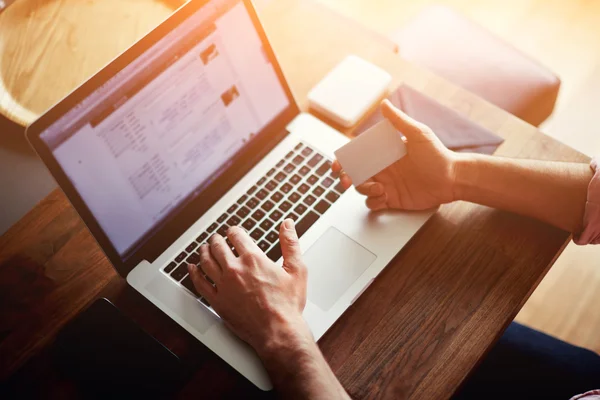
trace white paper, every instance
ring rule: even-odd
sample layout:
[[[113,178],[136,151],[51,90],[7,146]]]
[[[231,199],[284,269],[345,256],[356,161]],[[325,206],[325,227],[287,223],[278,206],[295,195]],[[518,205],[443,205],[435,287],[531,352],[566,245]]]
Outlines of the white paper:
[[[386,119],[375,125],[347,144],[336,151],[335,154],[343,169],[349,176],[355,186],[360,185],[406,155],[406,146],[402,138],[402,134]]]

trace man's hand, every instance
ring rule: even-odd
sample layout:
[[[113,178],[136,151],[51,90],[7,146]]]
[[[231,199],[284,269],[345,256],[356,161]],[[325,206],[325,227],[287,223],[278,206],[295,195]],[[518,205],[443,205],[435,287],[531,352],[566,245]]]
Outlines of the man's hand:
[[[306,303],[307,283],[307,269],[301,258],[301,251],[293,220],[287,219],[282,224],[280,230],[280,242],[283,258],[283,267],[279,267],[266,256],[243,229],[236,227],[229,228],[227,236],[239,256],[234,255],[224,238],[217,234],[209,240],[210,245],[200,246],[200,266],[188,266],[191,278],[198,292],[208,300],[232,331],[254,348],[262,360],[276,388],[283,398],[296,399],[320,398],[327,399],[348,399],[348,396],[323,357],[302,315]],[[214,286],[206,279],[202,271],[214,282]]]
[[[302,317],[302,313],[306,303],[307,281],[307,271],[301,257],[301,251],[294,225],[292,220],[285,220],[280,229],[280,242],[284,261],[281,269],[267,257],[244,230],[238,227],[230,227],[227,237],[240,257],[236,257],[222,236],[216,234],[209,241],[210,245],[203,245],[200,249],[200,269],[196,266],[190,265],[189,270],[191,278],[198,292],[206,298],[232,331],[249,344],[260,354],[280,345],[282,341],[295,339],[289,335],[302,335],[312,337]],[[203,272],[214,282],[215,287],[205,278]]]
[[[395,107],[385,99],[381,107],[382,114],[406,137],[407,155],[366,182],[356,188],[358,192],[368,197],[366,201],[368,207],[373,211],[385,209],[418,210],[428,209],[455,200],[454,190],[455,172],[455,166],[458,156],[443,145],[430,128],[414,120]],[[343,171],[337,159],[332,166],[333,171],[340,174],[342,184],[347,188],[352,185],[351,179]]]

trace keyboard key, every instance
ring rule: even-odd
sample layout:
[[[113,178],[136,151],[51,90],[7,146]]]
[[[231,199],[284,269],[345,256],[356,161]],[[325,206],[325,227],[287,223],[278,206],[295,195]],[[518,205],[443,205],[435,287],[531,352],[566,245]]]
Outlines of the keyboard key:
[[[224,237],[226,237],[229,226],[226,224],[225,224],[221,226],[217,231],[218,234]]]
[[[288,200],[292,202],[293,203],[297,203],[300,199],[301,197],[302,196],[295,192],[290,195],[289,194]]]
[[[266,178],[264,177],[263,177],[257,182],[257,186],[261,186],[266,182]]]
[[[299,217],[295,214],[293,213],[291,213],[287,215],[285,219],[291,219],[295,222],[297,221]]]
[[[204,232],[197,237],[196,240],[199,244],[203,243],[208,237],[208,234],[205,232]]]
[[[296,165],[296,166],[301,164],[305,159],[303,156],[299,155],[297,155],[292,161],[292,163]]]
[[[328,192],[326,196],[325,196],[327,200],[328,200],[332,203],[336,202],[339,198],[340,196],[336,193],[332,191]]]
[[[322,176],[326,173],[331,170],[331,162],[327,160],[318,168],[319,169],[315,172],[320,176]]]
[[[283,159],[279,161],[276,165],[277,168],[279,168],[285,164],[285,160]]]
[[[266,202],[262,204],[261,208],[267,212],[271,211],[273,209],[274,205],[274,203],[269,200],[266,201]]]
[[[308,185],[303,183],[298,189],[298,191],[302,194],[306,194],[310,188]]]
[[[256,186],[252,186],[249,190],[248,188],[247,194],[250,195],[254,194],[256,192],[257,188]]]
[[[188,272],[186,263],[182,263],[171,273],[171,277],[175,280],[179,282],[183,277],[187,275]]]
[[[310,211],[305,217],[296,224],[296,230],[298,234],[298,237],[301,237],[319,218],[318,214]],[[282,256],[280,243],[278,241],[271,250],[266,255],[273,261],[277,261]]]
[[[248,216],[250,212],[250,210],[246,207],[244,206],[238,210],[236,214],[241,218],[244,218]]]
[[[266,238],[270,243],[274,243],[279,239],[279,235],[274,231],[270,231],[266,237]]]
[[[168,274],[177,266],[177,263],[173,261],[174,262],[169,263],[164,269],[164,272]]]
[[[298,236],[299,237],[300,237],[319,219],[319,215],[312,211],[309,211],[307,215],[298,222],[296,224],[296,229]]]
[[[294,154],[294,153],[295,152],[291,151],[287,153],[285,157],[287,159],[291,158]]]
[[[260,221],[265,215],[265,213],[263,210],[259,209],[252,214],[252,216],[256,221]]]
[[[325,188],[329,188],[334,182],[334,180],[332,178],[328,177],[323,180],[322,184]]]
[[[301,143],[300,143],[296,145],[294,149],[297,151],[298,151],[303,148],[304,145]]]
[[[305,156],[305,157],[308,156],[313,153],[313,150],[311,148],[307,147],[306,147],[302,150],[301,154]]]
[[[253,209],[257,207],[259,203],[259,201],[255,198],[251,198],[246,202],[246,206],[247,206],[251,209]]]
[[[295,207],[294,211],[299,215],[305,214],[303,213],[306,212],[307,208],[304,204],[303,204],[299,204],[299,205]]]
[[[266,231],[270,229],[274,224],[271,220],[267,219],[265,219],[260,225],[261,228]]]
[[[280,203],[279,209],[284,212],[286,212],[290,210],[292,206],[292,204],[286,201],[281,204]]]
[[[325,191],[325,189],[320,186],[318,186],[313,190],[313,193],[316,197],[320,197]]]
[[[231,226],[236,226],[240,224],[241,220],[237,215],[232,215],[227,222],[228,225]]]
[[[198,245],[196,242],[192,242],[191,244],[187,246],[185,250],[186,250],[187,253],[191,253]]]
[[[213,233],[218,227],[219,225],[216,223],[214,223],[210,225],[207,229],[207,230],[209,233]]]
[[[236,204],[234,204],[228,208],[227,212],[230,214],[232,214],[238,207],[238,205]]]
[[[307,164],[311,167],[315,167],[323,158],[323,156],[319,154],[315,154],[308,162]]]
[[[299,175],[295,174],[290,178],[290,182],[294,185],[298,184],[301,180],[301,177]]]
[[[200,297],[200,295],[195,288],[191,279],[188,274],[188,276],[181,282],[184,287],[185,287],[197,297]]]
[[[269,177],[273,175],[273,174],[277,171],[273,168],[267,172],[267,176],[269,176]]]
[[[235,249],[233,245],[229,239],[228,237],[226,240],[226,242],[227,244],[232,251],[237,258],[239,255]]]
[[[256,221],[250,218],[249,218],[242,223],[242,227],[248,231],[251,231],[256,225]]]
[[[308,166],[304,166],[302,167],[301,167],[299,171],[298,171],[301,176],[305,176],[306,175],[310,172],[310,168],[306,167]]]
[[[276,210],[272,212],[270,216],[269,216],[271,220],[276,221],[277,221],[283,217],[283,213],[282,213],[278,210]]]
[[[288,219],[292,219],[295,223],[297,221],[299,217],[295,214],[293,213],[289,213],[282,221],[278,223],[275,229],[277,230],[275,231],[280,231],[281,226],[284,220]]]
[[[346,190],[343,186],[341,182],[341,180],[334,188],[338,193],[343,194]]]
[[[279,182],[280,182],[284,181],[287,175],[282,172],[278,172],[276,176],[275,175],[275,180]]]
[[[221,215],[217,220],[218,223],[222,223],[227,219],[228,215],[229,214],[225,213]]]
[[[192,253],[186,260],[187,263],[197,265],[200,261],[200,257],[198,253]]]
[[[286,194],[290,192],[293,188],[289,183],[285,183],[280,189],[282,192]]]
[[[315,203],[316,199],[316,198],[311,195],[309,195],[303,200],[306,205],[310,206]]]
[[[204,275],[205,279],[212,285],[214,286],[215,284],[213,280],[207,275]]]
[[[187,253],[186,252],[182,252],[175,258],[175,262],[179,263],[184,260],[187,255]]]
[[[252,238],[258,241],[264,234],[264,230],[263,232],[260,228],[257,228],[251,232],[250,235]]]
[[[276,203],[277,203],[283,199],[284,195],[280,192],[276,192],[271,196],[271,200]]]
[[[259,248],[264,252],[265,252],[270,248],[271,244],[264,240],[263,240],[259,243],[258,244]]]
[[[237,204],[241,205],[242,204],[248,199],[248,196],[246,195],[241,196],[238,200],[237,203]]]
[[[285,166],[284,171],[289,174],[293,172],[295,170],[295,166],[293,164],[289,163]]]
[[[265,186],[265,188],[269,191],[273,191],[278,185],[279,184],[275,181],[271,180]]]
[[[324,200],[322,200],[314,207],[319,213],[323,214],[330,208],[331,204]]]
[[[307,182],[311,185],[313,185],[317,183],[319,179],[317,176],[313,175],[311,175],[307,180]]]
[[[271,259],[271,260],[275,262],[276,261],[282,256],[281,247],[278,241],[273,248],[267,253],[267,257]]]
[[[261,189],[257,192],[256,196],[258,199],[263,200],[268,196],[268,194],[270,193],[263,189]]]

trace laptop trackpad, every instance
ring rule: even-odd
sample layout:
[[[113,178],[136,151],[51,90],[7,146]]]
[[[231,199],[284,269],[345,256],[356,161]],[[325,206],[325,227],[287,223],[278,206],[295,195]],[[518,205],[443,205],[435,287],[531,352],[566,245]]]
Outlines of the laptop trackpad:
[[[308,299],[323,310],[328,311],[335,303],[375,260],[377,256],[372,253],[334,227],[330,227],[303,255],[308,269]]]

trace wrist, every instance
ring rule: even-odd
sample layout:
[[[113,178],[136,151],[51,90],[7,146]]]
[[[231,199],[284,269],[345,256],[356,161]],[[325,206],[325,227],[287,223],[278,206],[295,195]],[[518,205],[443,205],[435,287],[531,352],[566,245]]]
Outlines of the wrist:
[[[253,346],[260,358],[264,361],[288,358],[307,351],[316,344],[309,327],[301,316],[300,317],[284,321],[279,322],[273,326],[268,337],[257,346]]]
[[[453,179],[452,188],[453,198],[455,201],[459,200],[468,201],[468,192],[473,183],[476,179],[475,175],[477,171],[478,156],[471,154],[457,154],[453,162]]]

